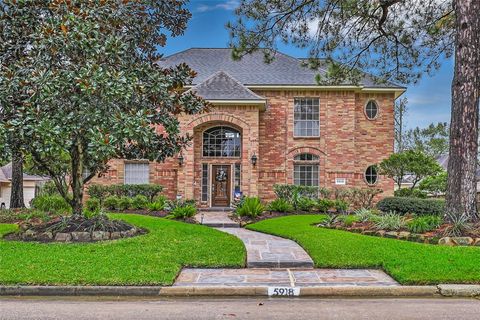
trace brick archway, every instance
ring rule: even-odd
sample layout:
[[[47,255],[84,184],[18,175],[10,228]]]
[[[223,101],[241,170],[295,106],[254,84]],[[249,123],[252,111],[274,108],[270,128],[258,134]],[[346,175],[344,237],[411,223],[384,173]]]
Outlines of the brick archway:
[[[312,154],[319,157],[318,166],[319,164],[319,186],[323,187],[327,186],[325,166],[326,168],[326,153],[318,148],[312,147],[297,147],[290,149],[287,153],[286,161],[287,169],[287,184],[294,184],[293,170],[294,172],[294,160],[295,156],[303,153],[307,153]]]

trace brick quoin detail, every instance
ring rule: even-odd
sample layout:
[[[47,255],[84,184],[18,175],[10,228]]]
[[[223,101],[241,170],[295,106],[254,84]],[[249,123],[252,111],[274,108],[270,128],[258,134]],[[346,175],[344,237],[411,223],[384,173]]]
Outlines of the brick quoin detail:
[[[369,188],[364,179],[364,172],[368,166],[378,163],[393,153],[394,133],[394,93],[359,93],[354,91],[296,90],[254,90],[255,93],[267,99],[266,108],[255,105],[215,105],[209,112],[193,116],[185,115],[179,116],[181,132],[189,135],[193,138],[190,144],[182,153],[185,160],[184,165],[180,167],[176,158],[168,159],[163,163],[150,163],[150,183],[158,183],[165,187],[165,194],[171,198],[180,195],[187,199],[194,199],[203,207],[209,207],[209,201],[201,203],[202,164],[218,164],[233,165],[238,162],[241,166],[241,190],[245,195],[258,196],[265,201],[274,200],[273,185],[279,183],[293,183],[293,168],[295,155],[302,153],[310,153],[318,156],[320,186],[329,188],[340,187],[354,187]],[[242,135],[241,158],[204,158],[202,153],[203,131],[216,126],[228,126],[237,129]],[[294,138],[294,101],[296,97],[318,97],[320,102],[320,137]],[[109,184],[114,183],[123,183],[124,175],[124,160],[119,159],[110,161],[110,169],[103,177],[94,179],[93,183]],[[384,191],[381,197],[393,194],[394,185],[392,180],[382,176],[374,187]],[[372,99],[379,105],[379,113],[376,119],[372,120],[367,119],[364,113],[365,104]],[[347,186],[335,186],[335,178],[347,178]],[[250,159],[254,153],[258,158],[257,166],[253,166]]]

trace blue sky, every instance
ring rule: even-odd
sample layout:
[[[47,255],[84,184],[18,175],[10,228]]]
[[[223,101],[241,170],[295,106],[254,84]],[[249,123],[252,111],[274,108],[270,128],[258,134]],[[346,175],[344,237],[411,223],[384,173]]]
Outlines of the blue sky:
[[[238,4],[238,0],[191,0],[189,6],[192,16],[185,34],[176,38],[169,39],[165,48],[160,49],[162,53],[167,55],[193,47],[228,47],[229,35],[225,27],[226,22],[234,20],[233,10]],[[405,96],[409,99],[407,119],[407,127],[413,127],[417,126],[424,127],[433,122],[448,122],[450,117],[451,91],[450,87],[453,76],[453,60],[446,60],[432,78],[426,75],[415,85],[409,85]],[[280,51],[296,57],[306,57],[306,52],[292,46],[279,46]]]

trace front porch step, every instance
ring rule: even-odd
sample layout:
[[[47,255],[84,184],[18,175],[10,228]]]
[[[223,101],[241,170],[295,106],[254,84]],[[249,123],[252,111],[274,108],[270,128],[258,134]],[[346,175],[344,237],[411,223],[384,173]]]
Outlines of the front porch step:
[[[224,211],[201,211],[194,217],[200,224],[216,228],[239,228],[240,224],[238,222],[231,220],[228,216],[228,212]]]
[[[203,212],[231,212],[235,209],[234,208],[228,207],[212,207],[208,208],[199,208],[198,211]]]

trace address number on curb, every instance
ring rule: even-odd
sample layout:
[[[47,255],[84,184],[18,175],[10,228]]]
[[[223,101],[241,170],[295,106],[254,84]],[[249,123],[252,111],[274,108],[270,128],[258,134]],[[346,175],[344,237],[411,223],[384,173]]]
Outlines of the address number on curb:
[[[293,296],[299,296],[300,294],[300,288],[284,287],[269,287],[268,290],[268,295],[274,297],[280,297],[282,296],[286,297]]]

